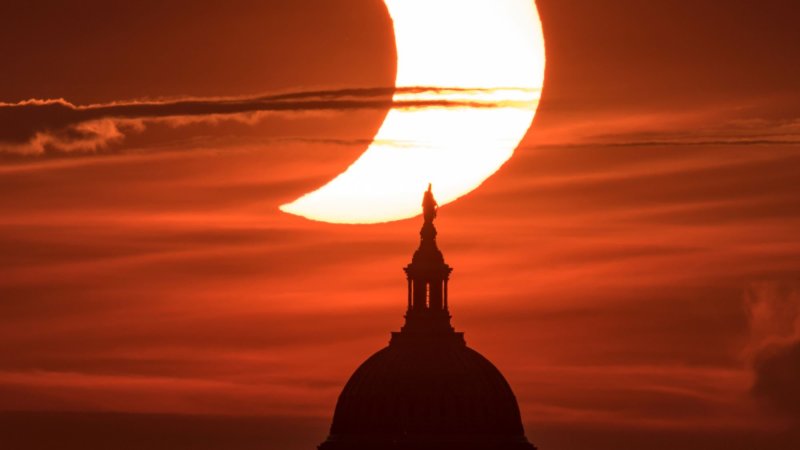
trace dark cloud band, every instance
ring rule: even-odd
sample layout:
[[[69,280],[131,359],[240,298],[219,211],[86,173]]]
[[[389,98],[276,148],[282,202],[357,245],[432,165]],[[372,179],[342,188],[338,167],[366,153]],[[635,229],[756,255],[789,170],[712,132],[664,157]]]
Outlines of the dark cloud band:
[[[9,153],[40,153],[44,145],[67,151],[74,149],[93,149],[123,135],[124,125],[176,118],[194,118],[198,120],[223,116],[234,119],[239,115],[243,119],[255,113],[297,113],[319,111],[347,111],[364,109],[413,108],[486,108],[515,106],[515,101],[482,100],[480,94],[492,90],[486,89],[435,88],[429,87],[375,88],[298,92],[248,98],[185,99],[164,101],[137,101],[79,106],[62,99],[30,100],[18,103],[0,103],[0,150]]]

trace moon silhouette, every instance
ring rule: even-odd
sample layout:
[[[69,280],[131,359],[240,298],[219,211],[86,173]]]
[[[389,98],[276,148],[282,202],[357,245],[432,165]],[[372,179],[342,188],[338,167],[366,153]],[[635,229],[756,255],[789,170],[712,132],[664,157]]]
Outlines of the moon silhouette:
[[[542,27],[534,0],[384,0],[394,24],[397,53],[396,100],[415,98],[446,100],[462,105],[413,109],[394,108],[390,110],[369,148],[346,170],[324,186],[280,207],[282,211],[319,221],[338,223],[375,223],[405,219],[419,214],[419,195],[431,182],[440,205],[451,202],[475,189],[509,159],[529,128],[535,114],[543,81],[545,60]],[[425,90],[403,89],[415,87],[429,87]]]

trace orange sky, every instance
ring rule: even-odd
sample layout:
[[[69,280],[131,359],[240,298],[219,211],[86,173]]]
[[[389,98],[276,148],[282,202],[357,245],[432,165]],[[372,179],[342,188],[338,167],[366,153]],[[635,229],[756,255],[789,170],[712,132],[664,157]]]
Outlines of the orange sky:
[[[62,99],[76,105],[218,97],[252,97],[284,93],[392,86],[395,64],[390,21],[380,0],[303,2],[140,2],[126,6],[97,1],[67,7],[59,2],[3,2],[0,52],[5,60],[0,91],[0,414],[0,432],[16,443],[55,439],[78,448],[130,448],[151,437],[165,448],[312,448],[324,439],[337,395],[350,373],[401,325],[406,294],[403,272],[417,243],[420,219],[370,226],[327,225],[279,213],[276,207],[320,185],[349,165],[366,147],[386,114],[386,108],[246,114],[230,119],[202,115],[192,120],[149,120],[115,125],[118,136],[58,134],[37,153],[17,134],[34,116],[19,116],[8,106],[29,99]],[[537,119],[514,157],[478,190],[441,210],[437,222],[440,248],[455,269],[450,286],[454,326],[506,375],[518,398],[529,439],[543,449],[729,448],[732,441],[754,449],[787,449],[798,443],[800,360],[800,81],[798,9],[794,1],[732,1],[538,0],[547,46],[547,76]],[[98,138],[103,143],[91,150],[70,144]]]

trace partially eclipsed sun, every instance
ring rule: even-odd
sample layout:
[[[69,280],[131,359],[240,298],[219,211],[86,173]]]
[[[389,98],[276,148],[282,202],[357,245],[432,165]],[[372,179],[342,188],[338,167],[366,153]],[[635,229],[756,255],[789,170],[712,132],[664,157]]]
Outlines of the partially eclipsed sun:
[[[428,87],[417,94],[408,89],[399,89],[394,98],[400,100],[425,98],[455,102],[462,106],[391,110],[367,151],[344,172],[324,186],[279,209],[314,220],[337,223],[374,223],[404,219],[420,214],[419,197],[429,182],[433,184],[439,204],[446,204],[474,190],[508,160],[529,128],[535,114],[544,77],[545,54],[541,23],[533,0],[385,0],[394,25],[398,61],[396,83],[397,88]]]

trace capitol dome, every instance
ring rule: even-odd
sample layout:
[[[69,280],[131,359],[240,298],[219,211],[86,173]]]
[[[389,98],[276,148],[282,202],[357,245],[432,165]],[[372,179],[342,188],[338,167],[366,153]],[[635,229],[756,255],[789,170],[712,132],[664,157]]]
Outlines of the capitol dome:
[[[409,265],[405,269],[408,281],[408,308],[405,316],[406,322],[399,332],[394,332],[389,345],[366,360],[352,375],[338,399],[329,438],[319,446],[319,450],[447,450],[451,449],[488,450],[532,450],[536,448],[526,440],[517,402],[511,388],[501,373],[489,360],[467,346],[462,333],[456,332],[450,324],[447,289],[450,269],[436,245],[436,231],[432,223],[436,213],[436,205],[429,188],[423,202],[425,222],[422,228],[420,246]]]

